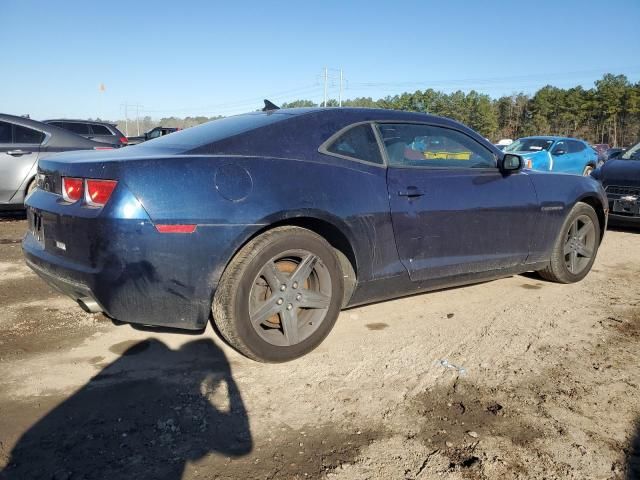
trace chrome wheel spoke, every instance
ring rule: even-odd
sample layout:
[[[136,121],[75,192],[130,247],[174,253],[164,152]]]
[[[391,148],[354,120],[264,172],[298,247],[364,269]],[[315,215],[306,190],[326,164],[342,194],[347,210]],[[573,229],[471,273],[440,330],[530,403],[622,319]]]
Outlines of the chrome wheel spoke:
[[[314,268],[317,261],[318,261],[318,257],[312,254],[308,254],[300,263],[295,271],[291,277],[291,282],[296,283],[301,286],[302,286],[309,277]]]
[[[301,308],[321,309],[328,308],[330,304],[330,297],[320,292],[316,292],[308,290],[304,290],[302,293],[302,297],[298,304]]]
[[[284,334],[288,345],[293,345],[299,343],[299,337],[298,318],[297,313],[295,308],[291,309],[284,308],[280,314],[281,323]]]
[[[573,251],[571,243],[568,240],[565,244],[563,251],[563,252],[565,256],[569,254]]]
[[[272,316],[278,313],[282,309],[281,304],[278,304],[279,298],[277,295],[272,295],[272,296],[260,305],[260,306],[254,313],[250,314],[250,320],[253,325],[257,326]]]

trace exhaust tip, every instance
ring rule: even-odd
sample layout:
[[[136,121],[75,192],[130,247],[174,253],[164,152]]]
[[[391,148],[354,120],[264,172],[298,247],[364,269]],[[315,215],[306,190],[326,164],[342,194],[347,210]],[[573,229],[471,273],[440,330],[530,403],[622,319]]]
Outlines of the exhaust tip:
[[[78,305],[87,313],[98,313],[102,312],[102,309],[97,302],[93,299],[89,297],[85,297],[77,300]]]

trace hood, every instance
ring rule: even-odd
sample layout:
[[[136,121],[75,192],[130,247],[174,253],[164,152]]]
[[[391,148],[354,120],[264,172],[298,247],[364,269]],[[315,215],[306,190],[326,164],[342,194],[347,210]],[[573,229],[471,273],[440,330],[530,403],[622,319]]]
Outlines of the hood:
[[[631,186],[640,186],[640,160],[634,160],[614,159],[606,162],[601,168],[599,174],[599,178],[604,186],[610,185]]]

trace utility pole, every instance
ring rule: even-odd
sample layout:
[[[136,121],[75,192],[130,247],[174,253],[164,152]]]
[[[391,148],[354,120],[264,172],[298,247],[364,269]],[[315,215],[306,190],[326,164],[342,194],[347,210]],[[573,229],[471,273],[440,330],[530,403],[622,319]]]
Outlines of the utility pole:
[[[128,104],[126,101],[125,103],[124,109],[125,113],[125,136],[129,136],[128,127]]]
[[[328,73],[328,69],[326,66],[324,69],[324,106],[326,109],[327,105],[327,93]]]
[[[343,71],[341,67],[340,70],[340,77],[339,96],[339,107],[342,107],[342,95],[343,77]]]
[[[136,120],[137,132],[137,136],[140,136],[139,117],[139,109],[140,105],[138,104],[136,104]]]

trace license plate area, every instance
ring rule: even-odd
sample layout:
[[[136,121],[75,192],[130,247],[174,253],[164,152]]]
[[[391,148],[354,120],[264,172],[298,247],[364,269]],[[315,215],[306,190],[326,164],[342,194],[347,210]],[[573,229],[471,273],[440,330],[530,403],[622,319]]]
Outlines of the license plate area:
[[[640,205],[637,200],[630,200],[618,199],[613,201],[613,212],[636,216],[640,214]]]
[[[28,215],[28,223],[29,229],[31,233],[38,243],[44,248],[44,227],[42,219],[42,215],[36,212],[29,208]]]

